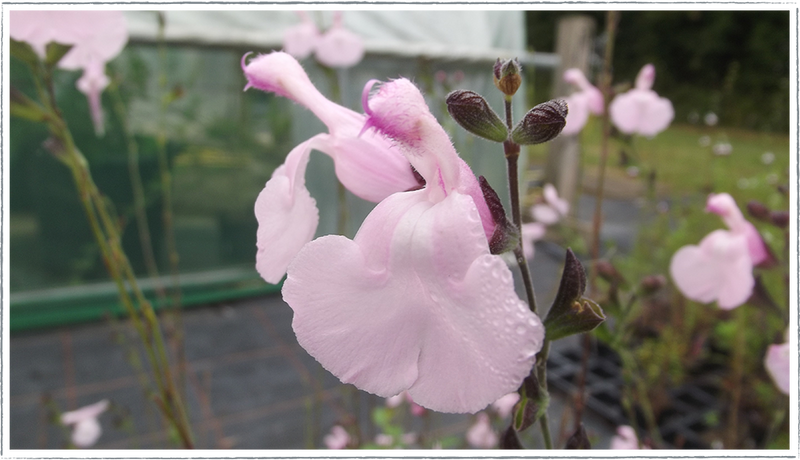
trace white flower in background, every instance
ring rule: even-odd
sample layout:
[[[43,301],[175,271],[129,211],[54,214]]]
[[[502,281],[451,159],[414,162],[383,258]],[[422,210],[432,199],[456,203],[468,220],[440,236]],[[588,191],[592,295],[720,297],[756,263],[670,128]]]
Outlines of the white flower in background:
[[[108,409],[109,405],[109,400],[103,400],[91,405],[80,408],[74,411],[66,412],[61,415],[61,423],[68,426],[72,425],[71,441],[77,447],[84,448],[93,446],[100,437],[102,433],[102,429],[98,419],[99,415]]]

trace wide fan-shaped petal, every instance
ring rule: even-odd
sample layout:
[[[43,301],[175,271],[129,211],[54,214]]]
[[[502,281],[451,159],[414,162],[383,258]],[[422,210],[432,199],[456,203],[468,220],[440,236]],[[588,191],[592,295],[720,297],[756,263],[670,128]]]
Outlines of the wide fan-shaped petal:
[[[670,266],[670,273],[678,289],[689,299],[705,303],[717,300],[719,308],[732,309],[744,303],[750,296],[755,282],[752,273],[752,262],[750,258],[746,239],[743,235],[723,230],[716,230],[705,237],[698,246],[690,245],[679,249],[673,256]]]

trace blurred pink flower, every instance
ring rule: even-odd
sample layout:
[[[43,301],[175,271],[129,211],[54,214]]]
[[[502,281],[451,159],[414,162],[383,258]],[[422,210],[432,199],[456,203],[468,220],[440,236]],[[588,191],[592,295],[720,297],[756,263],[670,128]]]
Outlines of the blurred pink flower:
[[[47,44],[52,41],[73,46],[59,62],[58,67],[68,70],[83,70],[84,74],[76,83],[77,88],[87,96],[94,127],[98,136],[103,135],[104,129],[101,94],[110,81],[105,74],[105,64],[121,52],[128,40],[126,22],[122,12],[118,11],[11,11],[10,35],[13,39],[29,43],[39,56],[44,58]]]
[[[334,425],[331,429],[330,433],[324,436],[323,441],[328,449],[345,449],[350,441],[350,437],[346,430],[340,425]]]
[[[501,258],[489,253],[488,239],[495,227],[474,174],[457,154],[446,133],[427,108],[421,92],[408,80],[401,79],[382,84],[377,94],[367,101],[372,82],[365,87],[365,109],[369,117],[367,125],[392,138],[426,182],[425,189],[393,194],[379,203],[365,220],[353,240],[338,236],[324,236],[305,245],[290,265],[282,296],[294,311],[293,327],[299,343],[327,369],[344,382],[386,398],[407,390],[417,404],[441,412],[477,412],[501,396],[517,389],[533,364],[545,336],[542,323],[517,296],[510,271]]]
[[[256,201],[255,212],[258,222],[256,267],[263,279],[274,284],[279,282],[291,261],[303,245],[312,240],[318,224],[318,212],[315,201],[306,189],[304,177],[311,150],[316,149],[330,156],[334,161],[337,178],[349,190],[357,196],[368,201],[377,202],[396,192],[420,187],[407,159],[386,137],[374,132],[360,133],[366,119],[363,115],[334,103],[324,97],[314,86],[295,58],[281,51],[258,56],[245,65],[246,54],[242,60],[243,71],[248,81],[246,89],[253,87],[291,99],[309,109],[327,126],[329,132],[316,135],[294,148],[287,156],[284,164],[275,170]]]
[[[617,429],[617,434],[611,440],[609,449],[617,450],[640,450],[638,438],[634,429],[630,426],[619,426]]]
[[[425,414],[426,410],[425,408],[415,403],[412,397],[407,391],[403,391],[403,392],[397,395],[387,398],[386,399],[386,406],[390,408],[395,408],[400,406],[404,401],[408,403],[410,412],[415,416],[421,416]]]
[[[500,398],[492,404],[492,408],[496,411],[499,417],[504,419],[510,416],[515,405],[519,400],[519,394],[516,392],[512,392]]]
[[[302,21],[298,24],[290,27],[284,31],[283,48],[284,51],[299,60],[307,58],[314,50],[319,39],[320,34],[314,22],[305,11],[296,12]]]
[[[66,412],[61,414],[61,423],[68,426],[73,425],[71,436],[72,443],[77,447],[84,448],[93,446],[100,437],[102,433],[102,429],[98,420],[99,415],[108,409],[109,404],[109,400],[103,400],[98,402],[78,409],[74,411]]]
[[[469,445],[474,448],[483,449],[491,449],[497,446],[499,439],[497,434],[492,428],[489,417],[486,413],[480,411],[477,415],[475,423],[469,428],[466,434],[466,439]]]
[[[566,70],[563,79],[574,86],[579,90],[564,98],[566,99],[569,109],[564,129],[562,130],[562,134],[569,135],[576,134],[582,130],[588,120],[590,113],[597,115],[601,115],[604,110],[604,99],[601,91],[590,83],[583,73],[583,72],[576,68]]]
[[[544,237],[546,233],[546,228],[545,224],[538,222],[534,222],[530,223],[523,223],[520,230],[523,250],[525,257],[529,261],[534,257],[535,249],[534,243]]]
[[[647,64],[641,70],[636,79],[635,87],[627,92],[616,96],[609,106],[609,113],[612,121],[619,130],[626,134],[638,134],[651,137],[666,129],[674,118],[674,110],[671,103],[668,99],[660,97],[651,89],[655,78],[655,67],[651,64]]]
[[[284,51],[298,59],[304,59],[314,53],[317,60],[322,64],[329,67],[344,68],[354,66],[362,60],[365,52],[363,40],[356,34],[346,29],[343,25],[341,12],[334,12],[333,24],[324,34],[320,34],[316,26],[306,12],[302,11],[297,13],[301,19],[301,23],[287,29],[284,34]]]
[[[530,211],[533,218],[537,221],[548,226],[556,223],[568,214],[569,210],[569,203],[565,200],[560,198],[556,189],[552,184],[546,184],[543,189],[544,202],[533,206]]]
[[[707,201],[706,211],[720,215],[730,231],[716,230],[705,237],[698,246],[692,245],[685,246],[674,253],[670,266],[670,273],[677,287],[687,298],[700,302],[707,303],[716,300],[721,309],[731,309],[743,304],[750,296],[755,283],[752,273],[753,265],[769,258],[769,254],[755,227],[745,219],[731,196],[725,193],[710,195]]]
[[[765,357],[764,364],[769,374],[780,391],[787,395],[790,395],[791,386],[790,369],[790,357],[791,349],[789,344],[788,329],[785,334],[784,343],[771,345],[768,349]]]
[[[746,220],[732,197],[726,193],[720,193],[718,194],[710,194],[707,200],[706,211],[719,215],[731,231],[745,235],[749,252],[753,265],[757,265],[769,259],[770,255],[758,231],[750,222]]]

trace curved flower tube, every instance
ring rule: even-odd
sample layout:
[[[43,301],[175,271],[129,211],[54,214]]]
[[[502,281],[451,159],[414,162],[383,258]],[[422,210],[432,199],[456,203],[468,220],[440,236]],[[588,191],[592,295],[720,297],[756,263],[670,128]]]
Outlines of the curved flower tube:
[[[790,369],[790,356],[791,350],[788,339],[788,328],[785,335],[785,342],[781,344],[770,345],[765,356],[764,365],[773,381],[780,391],[786,395],[790,395],[791,386]]]
[[[77,88],[87,95],[95,131],[98,136],[104,134],[102,105],[100,99],[102,91],[108,86],[109,80],[105,73],[105,64],[121,52],[128,40],[126,21],[121,11],[11,11],[11,36],[16,40],[28,42],[40,57],[44,58],[47,44],[52,41],[73,46],[58,63],[59,68],[70,70],[83,70],[84,74],[76,83]]]
[[[96,443],[102,433],[102,429],[97,419],[101,413],[107,410],[109,404],[109,400],[103,400],[96,403],[78,409],[74,411],[66,412],[61,415],[61,423],[64,425],[74,425],[71,434],[71,440],[74,445],[81,448],[90,447]]]
[[[377,133],[369,132],[359,135],[366,120],[365,116],[334,103],[324,97],[314,86],[296,59],[286,53],[276,52],[256,57],[245,65],[246,54],[242,60],[242,67],[248,82],[244,90],[253,87],[291,99],[309,109],[328,127],[329,133],[320,134],[299,145],[289,153],[284,164],[276,170],[257,199],[255,211],[258,222],[256,269],[266,281],[275,284],[279,282],[295,254],[313,238],[318,224],[318,210],[306,187],[304,178],[309,155],[312,149],[325,153],[334,160],[336,177],[349,190],[357,196],[368,201],[377,202],[396,192],[419,187],[419,183],[407,159],[387,138]]]
[[[765,244],[758,231],[753,224],[746,220],[730,194],[723,193],[709,195],[706,206],[706,211],[711,212],[720,216],[731,231],[745,235],[750,256],[754,265],[757,265],[768,260],[771,256]]]
[[[627,92],[616,96],[609,106],[609,114],[614,125],[622,132],[626,134],[638,134],[651,137],[666,129],[674,117],[674,110],[670,101],[657,95],[651,88],[655,78],[655,67],[651,64],[647,64],[641,70],[636,79],[635,87]]]
[[[305,245],[290,264],[282,296],[294,311],[293,327],[299,343],[328,370],[344,382],[386,398],[406,390],[418,405],[441,412],[477,412],[507,393],[514,392],[529,373],[545,336],[541,321],[515,293],[511,272],[500,257],[490,254],[487,233],[494,225],[485,223],[481,208],[487,208],[470,168],[459,158],[444,130],[429,111],[419,90],[410,81],[402,79],[383,84],[365,109],[369,115],[368,125],[392,138],[426,182],[424,189],[389,195],[368,215],[353,240],[340,236],[324,236]]]
[[[569,109],[565,126],[561,133],[568,135],[576,134],[582,130],[588,120],[590,113],[601,116],[604,111],[604,99],[601,91],[590,83],[583,73],[583,72],[576,68],[566,70],[563,77],[566,82],[571,84],[579,90],[565,98]]]

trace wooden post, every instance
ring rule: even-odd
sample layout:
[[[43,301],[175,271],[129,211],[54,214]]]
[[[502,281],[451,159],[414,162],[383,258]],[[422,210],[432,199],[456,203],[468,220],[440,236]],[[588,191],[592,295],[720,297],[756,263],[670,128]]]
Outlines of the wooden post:
[[[560,57],[560,63],[555,72],[552,97],[563,97],[569,94],[571,90],[568,85],[563,79],[563,75],[566,70],[572,68],[579,68],[589,78],[589,68],[595,29],[595,23],[593,19],[587,16],[576,15],[563,18],[558,22],[555,51]],[[570,136],[561,135],[550,143],[545,170],[545,182],[552,183],[557,189],[560,196],[574,205],[577,198],[578,189],[580,182],[580,147],[578,136],[574,135]]]

